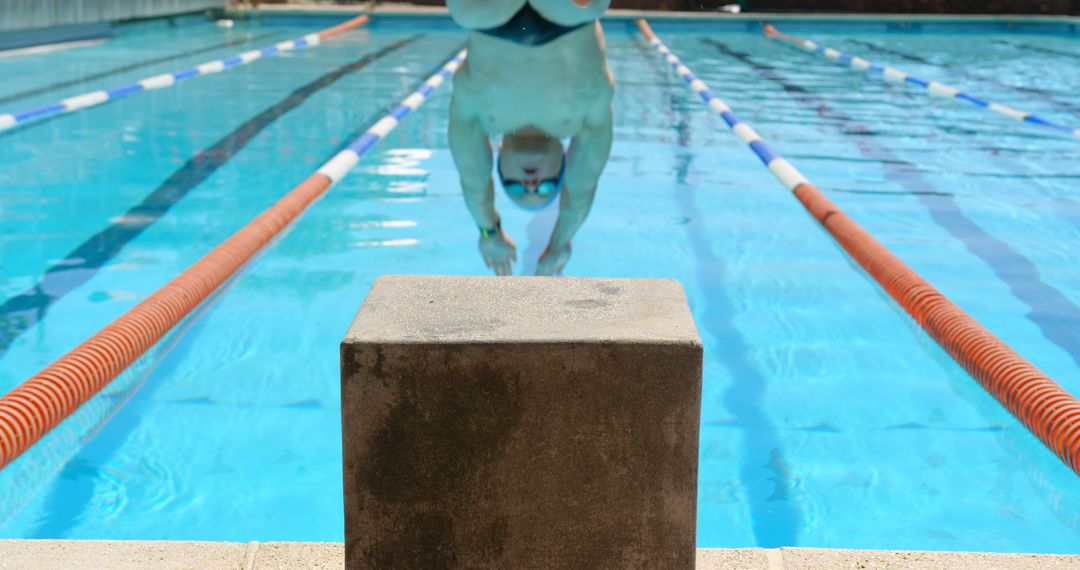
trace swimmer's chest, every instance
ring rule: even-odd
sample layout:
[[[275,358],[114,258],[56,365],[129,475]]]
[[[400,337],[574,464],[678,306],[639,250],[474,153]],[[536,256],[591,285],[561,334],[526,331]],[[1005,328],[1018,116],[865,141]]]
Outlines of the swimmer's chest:
[[[470,42],[470,58],[455,80],[455,89],[465,90],[483,126],[489,133],[504,133],[529,125],[535,126],[555,136],[566,137],[576,133],[585,118],[599,106],[609,103],[613,89],[610,75],[594,30],[583,29],[581,33],[573,33],[549,46],[523,49],[500,41],[493,41],[482,38]]]
[[[529,92],[506,97],[489,97],[479,108],[480,121],[485,130],[492,134],[510,132],[528,126],[534,126],[554,136],[567,137],[574,135],[579,129],[590,107],[578,98],[578,104],[574,104],[575,98],[568,96],[564,93],[552,92],[543,93]]]
[[[577,133],[583,121],[600,105],[609,104],[612,93],[612,86],[605,68],[587,75],[566,76],[560,70],[551,70],[547,75],[533,74],[505,77],[498,81],[489,80],[481,81],[474,75],[466,78],[456,87],[465,90],[482,125],[490,133],[504,133],[530,125],[535,126],[554,136],[567,137]]]

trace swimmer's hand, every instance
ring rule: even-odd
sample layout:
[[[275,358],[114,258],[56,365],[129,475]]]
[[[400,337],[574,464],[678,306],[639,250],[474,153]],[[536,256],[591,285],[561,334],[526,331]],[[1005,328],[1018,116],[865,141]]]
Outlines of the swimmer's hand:
[[[500,229],[498,234],[479,238],[479,248],[486,265],[494,270],[497,276],[512,276],[512,263],[517,260],[515,243]]]
[[[536,276],[551,276],[560,275],[571,254],[571,246],[568,242],[565,246],[558,247],[550,244],[540,257],[537,264],[536,271]]]

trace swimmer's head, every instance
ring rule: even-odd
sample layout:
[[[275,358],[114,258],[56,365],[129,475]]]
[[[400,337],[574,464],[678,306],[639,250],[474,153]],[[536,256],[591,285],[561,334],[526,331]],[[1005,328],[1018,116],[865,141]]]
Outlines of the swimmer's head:
[[[499,179],[508,196],[518,205],[527,209],[539,209],[553,201],[561,189],[565,164],[564,150],[559,139],[550,136],[535,128],[527,128],[505,135],[501,143],[496,166]]]

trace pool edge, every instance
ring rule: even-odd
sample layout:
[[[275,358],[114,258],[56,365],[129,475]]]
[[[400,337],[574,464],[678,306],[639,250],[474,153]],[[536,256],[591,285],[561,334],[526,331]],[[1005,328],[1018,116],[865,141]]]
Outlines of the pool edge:
[[[126,569],[157,567],[195,567],[208,570],[220,568],[271,569],[344,568],[344,545],[339,543],[293,542],[240,543],[230,542],[87,540],[32,540],[0,539],[0,559],[12,567],[32,567],[44,570],[79,567]],[[874,550],[857,550],[783,547],[775,549],[752,548],[698,549],[696,567],[705,570],[740,568],[751,570],[813,570],[844,567],[971,568],[1006,567],[1017,570],[1071,568],[1080,567],[1080,555],[1016,554],[965,552]]]

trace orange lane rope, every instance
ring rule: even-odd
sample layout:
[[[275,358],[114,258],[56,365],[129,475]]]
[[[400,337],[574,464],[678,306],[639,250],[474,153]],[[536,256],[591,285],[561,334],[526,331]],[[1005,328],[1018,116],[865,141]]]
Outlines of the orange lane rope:
[[[337,25],[317,33],[321,39],[326,39],[365,24],[369,21],[369,15],[361,15],[359,16]]]
[[[1072,469],[1080,475],[1080,402],[967,314],[897,257],[842,211],[793,166],[765,144],[761,137],[744,122],[673,54],[653,32],[643,18],[638,25],[643,34],[684,82],[724,119],[736,136],[743,140],[768,168],[798,199],[811,214],[846,251],[976,380]]]
[[[330,186],[331,180],[323,174],[313,174],[283,198],[151,296],[83,343],[0,398],[0,467],[4,467],[99,391],[160,339],[164,334],[212,293]]]
[[[454,74],[466,58],[462,50],[449,60],[416,91],[402,101],[396,109],[374,124],[361,136],[273,205],[167,284],[77,347],[0,398],[0,469],[7,465],[101,390],[159,340],[186,315],[206,299],[331,186],[345,176],[363,155],[425,101],[430,94]]]
[[[1071,468],[1080,474],[1080,402],[962,310],[881,244],[811,184],[804,183],[795,188],[794,193],[803,205],[864,269],[975,379]]]

